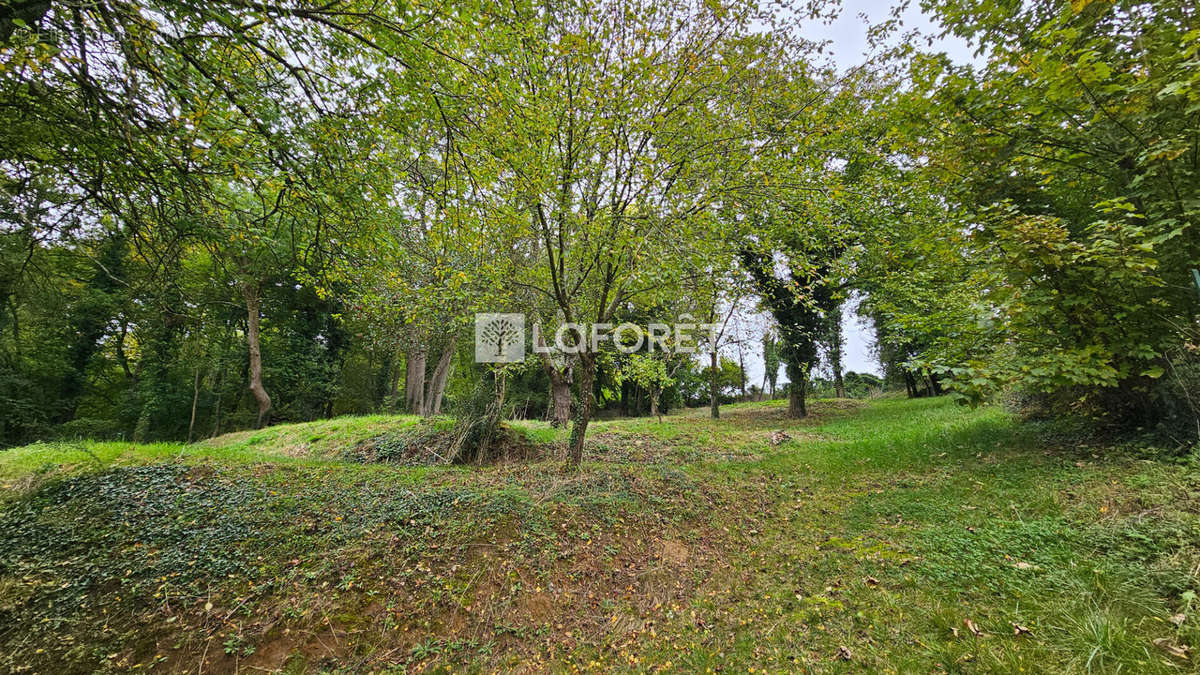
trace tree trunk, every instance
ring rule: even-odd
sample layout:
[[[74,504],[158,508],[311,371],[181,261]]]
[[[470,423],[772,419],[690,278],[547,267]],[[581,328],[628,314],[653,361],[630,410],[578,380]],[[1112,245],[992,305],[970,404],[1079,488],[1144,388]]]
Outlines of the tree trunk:
[[[224,361],[221,366],[218,372],[215,386],[216,396],[214,404],[213,423],[212,431],[209,437],[215,437],[220,434],[221,422],[221,409],[224,379]]]
[[[389,392],[389,385],[392,380],[393,360],[393,355],[389,353],[383,356],[378,370],[376,376],[375,386],[372,395],[373,400],[372,403],[376,410],[382,410]],[[373,366],[373,357],[367,367],[370,368]]]
[[[243,293],[245,298],[247,313],[247,331],[246,335],[249,355],[249,388],[259,407],[256,424],[256,428],[261,428],[265,417],[271,407],[271,399],[262,383],[262,363],[260,343],[260,284],[243,284]]]
[[[394,412],[396,406],[401,373],[398,367],[395,367],[395,355],[392,359],[391,377],[390,384],[386,400],[386,408],[389,413]]]
[[[930,373],[929,378],[931,389],[931,394],[934,396],[941,396],[943,392],[939,379],[939,376],[933,373]]]
[[[710,351],[710,412],[713,419],[719,419],[719,402],[718,389],[719,373],[717,368],[718,360],[718,354],[716,350]]]
[[[593,355],[585,352],[580,354],[580,371],[579,394],[580,401],[572,427],[570,436],[566,468],[571,471],[577,470],[581,463],[583,454],[585,435],[592,411],[594,400],[595,363]]]
[[[739,345],[738,355],[739,359],[740,378],[741,376],[740,385],[741,400],[743,401],[748,400],[746,387],[747,383],[746,371],[745,371],[743,351]]]
[[[802,380],[798,382],[792,382],[789,388],[789,416],[795,418],[803,418],[807,416],[806,407],[806,382]]]
[[[193,398],[191,410],[187,443],[191,444],[193,441],[196,418],[200,380],[200,368],[196,366],[193,387]]]
[[[785,368],[790,381],[789,388],[789,416],[793,418],[801,418],[806,417],[806,391],[811,364],[801,367],[790,364]]]
[[[126,319],[122,318],[120,324],[121,328],[115,343],[115,350],[118,361],[122,368],[124,374],[127,381],[134,381],[134,375],[130,368],[128,358],[124,348],[125,341],[128,330],[128,323]]]
[[[843,375],[844,342],[842,328],[842,321],[843,315],[842,308],[840,305],[829,313],[828,318],[831,322],[828,338],[828,355],[834,381],[836,398],[845,398],[845,389]]]
[[[219,355],[215,370],[213,389],[215,396],[213,411],[213,426],[209,438],[219,436],[221,424],[221,414],[223,395],[223,389],[226,377],[229,350],[233,341],[231,324],[226,322],[224,332],[220,341]]]
[[[406,410],[411,413],[422,415],[425,407],[424,395],[425,389],[426,354],[423,349],[415,349],[406,355]]]
[[[561,368],[556,365],[550,354],[545,351],[545,341],[539,332],[538,337],[539,353],[542,359],[544,369],[550,381],[551,389],[551,414],[552,426],[556,428],[565,427],[570,419],[571,391],[571,371],[569,362]]]
[[[661,394],[661,389],[651,387],[649,394],[650,398],[650,411],[651,415],[656,417],[661,424],[662,418],[659,408],[659,398]]]
[[[440,414],[444,392],[447,382],[451,364],[451,360],[455,350],[455,342],[452,338],[450,343],[446,346],[439,357],[435,370],[427,385],[424,400],[424,410],[423,415],[435,415]]]
[[[568,378],[560,373],[551,376],[552,410],[552,426],[556,428],[565,426],[569,423],[570,417],[571,395],[570,382]]]

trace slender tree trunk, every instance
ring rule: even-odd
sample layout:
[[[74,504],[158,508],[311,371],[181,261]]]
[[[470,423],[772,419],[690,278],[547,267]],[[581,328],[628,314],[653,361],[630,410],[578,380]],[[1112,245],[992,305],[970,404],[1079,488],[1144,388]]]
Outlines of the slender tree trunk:
[[[258,405],[258,414],[255,428],[262,428],[265,418],[271,407],[271,399],[262,382],[262,361],[260,343],[260,284],[243,284],[243,291],[247,312],[247,331],[246,336],[249,355],[249,388]]]
[[[659,407],[659,400],[661,393],[661,389],[651,387],[649,394],[650,398],[650,411],[651,415],[656,417],[661,424],[662,421],[662,416]]]
[[[191,410],[187,443],[191,444],[193,441],[196,418],[200,380],[200,368],[196,366],[193,387],[193,398]]]
[[[739,346],[738,354],[739,360],[739,366],[741,379],[740,382],[741,400],[747,400],[747,393],[746,389],[747,383],[747,378],[745,369],[743,352],[741,347]]]
[[[401,374],[400,370],[395,363],[396,359],[394,354],[391,360],[392,364],[390,376],[391,377],[390,384],[386,401],[386,409],[390,412],[394,412],[397,400],[399,385]]]
[[[828,356],[834,381],[836,398],[845,398],[845,389],[843,377],[843,362],[844,342],[842,328],[843,311],[840,305],[835,309],[831,311],[828,318],[831,323],[828,333]]]
[[[373,402],[373,407],[378,410],[381,410],[387,397],[393,368],[392,362],[393,358],[390,353],[383,356],[376,375],[374,390],[372,393]],[[373,368],[374,364],[373,354],[367,368],[369,369]]]
[[[115,345],[115,349],[117,358],[125,376],[126,380],[132,382],[134,379],[124,347],[128,329],[128,323],[126,319],[122,318],[120,325],[120,330]]]
[[[230,324],[226,323],[225,330],[220,343],[220,353],[217,364],[214,385],[215,399],[214,403],[213,426],[210,437],[216,437],[220,433],[221,415],[221,409],[228,353],[232,339]]]
[[[594,400],[595,363],[593,355],[585,352],[580,354],[579,404],[571,430],[567,461],[567,469],[573,471],[578,469],[582,460],[586,432],[592,411]]]
[[[210,437],[215,437],[219,435],[220,431],[221,418],[222,390],[224,379],[224,365],[222,364],[221,369],[218,374],[215,386],[216,392],[216,396],[214,404],[214,413],[213,428]]]
[[[714,349],[710,354],[710,414],[713,419],[718,419],[720,415],[719,410],[719,388],[718,384],[719,380],[719,373],[717,368],[718,360],[718,352]]]

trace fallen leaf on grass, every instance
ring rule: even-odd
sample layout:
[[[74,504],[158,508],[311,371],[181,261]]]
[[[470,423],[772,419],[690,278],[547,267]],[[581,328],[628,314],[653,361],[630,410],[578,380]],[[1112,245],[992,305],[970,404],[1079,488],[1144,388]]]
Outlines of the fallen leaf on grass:
[[[1167,619],[1173,624],[1177,626],[1181,626],[1186,619],[1186,615],[1182,613],[1177,614],[1173,615]]]
[[[1186,645],[1178,645],[1172,644],[1170,638],[1159,638],[1153,640],[1153,644],[1172,656],[1182,659],[1189,659],[1190,648]]]
[[[1017,623],[1013,622],[1012,625],[1015,636],[1027,635],[1031,635],[1031,630],[1028,628]]]
[[[848,661],[852,660],[852,654],[848,647],[841,645],[838,650],[835,658],[839,660]]]
[[[1014,567],[1021,570],[1027,570],[1038,569],[1038,566],[1027,562],[1019,561],[1012,564]]]
[[[972,620],[968,619],[964,619],[964,624],[967,628],[974,636],[978,637],[984,634],[982,630]]]
[[[872,586],[878,586],[880,582],[878,579],[868,576],[865,581],[867,585]]]

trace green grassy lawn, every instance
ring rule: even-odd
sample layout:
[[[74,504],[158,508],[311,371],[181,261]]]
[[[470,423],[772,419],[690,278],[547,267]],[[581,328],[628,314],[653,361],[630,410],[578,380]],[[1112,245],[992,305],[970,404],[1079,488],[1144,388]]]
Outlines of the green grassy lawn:
[[[719,421],[688,410],[663,419],[607,420],[593,424],[584,469],[565,475],[555,454],[565,432],[534,421],[512,425],[529,439],[547,444],[544,460],[482,467],[411,467],[344,460],[358,442],[417,425],[413,417],[348,418],[234,434],[195,445],[38,444],[0,454],[0,670],[204,672],[261,669],[290,672],[420,670],[606,670],[890,672],[1173,672],[1194,670],[1189,645],[1200,644],[1200,612],[1195,600],[1200,552],[1200,466],[1117,448],[1086,447],[1054,435],[1052,428],[1018,423],[995,408],[963,409],[945,400],[882,399],[867,403],[821,401],[807,421],[788,420],[781,402],[726,406]]]

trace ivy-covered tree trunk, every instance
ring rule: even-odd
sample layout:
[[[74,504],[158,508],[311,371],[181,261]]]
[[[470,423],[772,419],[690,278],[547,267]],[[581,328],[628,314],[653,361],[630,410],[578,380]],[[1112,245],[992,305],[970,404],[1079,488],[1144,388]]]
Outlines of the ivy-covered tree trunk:
[[[252,284],[247,283],[242,286],[247,312],[247,329],[246,334],[249,359],[248,377],[250,390],[258,406],[258,413],[256,423],[256,428],[261,428],[272,404],[271,398],[265,388],[262,381],[262,361],[260,341],[260,300],[261,284],[257,283]]]
[[[68,367],[61,386],[59,422],[66,422],[75,418],[79,404],[85,390],[87,369],[103,338],[116,311],[114,305],[119,283],[113,275],[122,274],[127,246],[125,234],[119,233],[106,238],[100,249],[95,271],[85,285],[81,298],[67,311],[70,327],[66,361]]]
[[[806,405],[806,395],[808,375],[807,369],[788,364],[787,371],[790,382],[789,389],[789,416],[795,418],[803,418],[807,416]]]
[[[146,442],[162,436],[157,432],[166,426],[167,419],[171,417],[168,405],[172,389],[170,379],[170,366],[175,360],[176,324],[168,314],[161,323],[152,327],[147,336],[144,355],[139,361],[140,376],[138,381],[141,406],[133,435],[134,442]]]
[[[846,398],[843,374],[844,341],[842,327],[843,307],[839,305],[827,313],[828,328],[825,340],[826,353],[832,374],[836,398]]]

